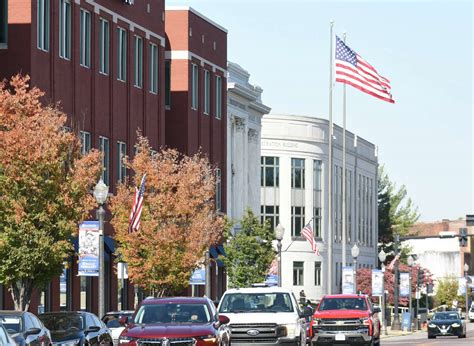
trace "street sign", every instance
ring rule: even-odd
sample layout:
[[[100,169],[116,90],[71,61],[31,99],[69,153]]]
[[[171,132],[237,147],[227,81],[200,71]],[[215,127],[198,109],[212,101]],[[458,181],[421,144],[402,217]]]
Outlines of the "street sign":
[[[190,284],[193,285],[205,285],[205,269],[196,269],[193,273],[190,279]]]
[[[470,214],[472,215],[466,215],[466,225],[469,226],[474,226],[474,214]]]

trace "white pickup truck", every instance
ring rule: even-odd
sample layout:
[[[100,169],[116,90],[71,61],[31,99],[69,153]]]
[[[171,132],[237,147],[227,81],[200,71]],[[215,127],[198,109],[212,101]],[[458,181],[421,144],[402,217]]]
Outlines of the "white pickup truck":
[[[230,320],[229,326],[231,330],[231,340],[232,346],[249,345],[257,346],[280,345],[305,345],[307,334],[306,317],[312,315],[312,311],[302,312],[292,291],[288,289],[277,287],[251,287],[253,288],[230,289],[226,291],[220,301],[218,308],[219,314],[227,316]]]

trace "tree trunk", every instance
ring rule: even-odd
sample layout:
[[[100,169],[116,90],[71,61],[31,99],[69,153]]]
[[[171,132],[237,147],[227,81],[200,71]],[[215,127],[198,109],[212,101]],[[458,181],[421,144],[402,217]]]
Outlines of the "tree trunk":
[[[27,311],[29,308],[33,287],[33,281],[30,279],[23,279],[11,284],[10,289],[14,303],[15,309],[17,311]]]

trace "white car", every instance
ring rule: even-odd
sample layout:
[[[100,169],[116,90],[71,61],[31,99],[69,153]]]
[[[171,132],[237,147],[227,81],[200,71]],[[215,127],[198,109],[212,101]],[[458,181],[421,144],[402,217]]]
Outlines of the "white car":
[[[305,345],[307,336],[306,317],[311,316],[313,311],[302,312],[294,295],[290,289],[275,287],[251,287],[253,288],[230,289],[225,292],[220,301],[218,308],[219,314],[227,316],[230,320],[229,325],[231,332],[231,340],[232,346],[238,346],[251,344],[268,344],[277,345],[281,344],[290,345]]]
[[[129,320],[135,311],[129,310],[125,311],[121,311],[109,312],[105,314],[102,318],[102,320],[110,331],[113,339],[114,345],[118,345],[119,336],[125,328],[120,322],[120,318],[127,317]]]
[[[468,318],[470,322],[474,322],[474,305],[471,305],[468,315]]]

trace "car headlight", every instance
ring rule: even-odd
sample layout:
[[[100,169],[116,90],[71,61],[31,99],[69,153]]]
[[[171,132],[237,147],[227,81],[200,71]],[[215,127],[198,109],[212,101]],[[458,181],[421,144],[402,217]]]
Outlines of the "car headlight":
[[[453,327],[455,328],[460,327],[460,324],[458,323],[453,323],[452,326]]]
[[[218,339],[216,335],[212,334],[208,335],[202,336],[200,336],[196,338],[206,343],[216,343]]]
[[[287,335],[285,335],[289,338],[294,338],[296,335],[296,331],[297,325],[295,324],[284,324],[286,325],[282,325],[286,328]]]
[[[314,319],[313,322],[313,326],[318,326],[321,322],[321,320],[319,319]]]
[[[363,318],[362,317],[361,322],[363,325],[368,325],[366,326],[370,325],[370,319],[368,318]]]
[[[133,341],[137,340],[137,338],[126,336],[120,336],[118,340],[119,344],[124,344],[129,343]]]
[[[436,328],[436,325],[431,323],[427,326],[430,328]]]
[[[80,343],[81,339],[73,339],[75,340],[70,340],[63,342],[60,343],[61,346],[73,346],[80,345]]]

